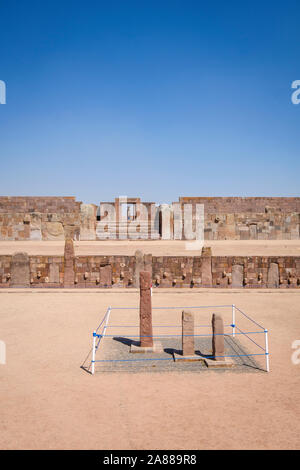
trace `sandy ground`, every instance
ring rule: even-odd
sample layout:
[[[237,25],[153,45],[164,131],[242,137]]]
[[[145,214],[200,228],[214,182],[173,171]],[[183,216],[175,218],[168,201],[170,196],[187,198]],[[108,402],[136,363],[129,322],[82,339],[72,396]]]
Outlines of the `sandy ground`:
[[[43,291],[29,290],[0,290],[0,339],[6,342],[8,363],[0,366],[0,410],[1,422],[0,449],[259,449],[295,449],[300,447],[300,366],[291,362],[293,340],[300,339],[299,305],[300,291],[283,291],[194,290],[177,289],[153,291],[153,306],[206,305],[219,305],[235,303],[270,330],[271,373],[239,373],[208,371],[200,373],[179,372],[155,373],[98,373],[92,376],[80,368],[91,347],[91,332],[98,324],[108,305],[117,306],[138,306],[138,292],[131,290],[110,290]],[[129,321],[128,312],[123,319]]]
[[[133,255],[137,249],[145,253],[151,253],[155,256],[165,256],[169,255],[180,256],[197,256],[201,250],[196,243],[195,248],[193,243],[179,240],[167,241],[134,241],[126,240],[122,241],[118,240],[112,241],[86,241],[74,242],[76,255]],[[247,240],[243,241],[237,240],[228,240],[224,241],[205,241],[204,246],[211,246],[213,255],[218,256],[274,256],[278,255],[295,256],[300,256],[300,240]],[[11,254],[17,251],[25,251],[30,255],[63,255],[64,249],[64,241],[26,241],[22,242],[16,241],[0,241],[0,255]]]

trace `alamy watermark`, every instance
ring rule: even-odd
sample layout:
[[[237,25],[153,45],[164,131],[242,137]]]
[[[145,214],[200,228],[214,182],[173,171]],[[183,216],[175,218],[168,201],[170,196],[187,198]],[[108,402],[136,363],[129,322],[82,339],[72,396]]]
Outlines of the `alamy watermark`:
[[[6,83],[2,80],[0,80],[0,104],[6,104]]]
[[[291,359],[293,364],[295,365],[299,365],[300,363],[300,340],[294,340],[291,347],[296,350],[292,353]]]
[[[125,196],[119,196],[117,204],[111,203],[100,203],[99,217],[96,228],[97,239],[103,240],[108,239],[124,239],[140,240],[147,239],[156,240],[160,239],[165,240],[186,240],[186,250],[198,250],[202,248],[204,244],[204,204],[183,204],[178,203],[164,204],[157,206],[153,203],[144,204],[140,202],[133,202]]]
[[[296,105],[300,104],[300,80],[296,80],[292,82],[292,84],[291,88],[296,90],[292,93],[291,97],[291,100],[294,105]]]

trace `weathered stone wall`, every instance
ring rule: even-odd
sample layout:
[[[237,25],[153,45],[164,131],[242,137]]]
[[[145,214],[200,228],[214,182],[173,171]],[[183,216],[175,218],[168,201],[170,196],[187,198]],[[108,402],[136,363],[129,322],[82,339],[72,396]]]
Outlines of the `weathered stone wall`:
[[[25,240],[49,240],[47,241],[63,240],[70,236],[74,239],[79,239],[80,231],[80,215],[76,213],[24,213],[8,214],[0,213],[0,240],[16,240],[20,241]]]
[[[185,204],[191,204],[193,207],[193,225],[195,228],[195,204],[204,204],[205,221],[204,226],[204,238],[207,240],[224,240],[228,239],[247,240],[300,239],[300,198],[241,198],[237,197],[227,198],[212,198],[196,197],[194,198],[180,197],[180,203],[183,210]]]
[[[0,197],[0,240],[63,240],[70,237],[76,240],[91,240],[121,238],[135,238],[150,239],[152,232],[152,237],[166,239],[185,239],[185,234],[183,213],[186,204],[192,204],[192,230],[196,231],[196,204],[204,204],[204,239],[209,240],[224,240],[228,239],[247,240],[300,239],[300,198],[230,198],[180,197],[179,203],[165,204],[160,205],[160,215],[154,203],[143,203],[146,213],[138,221],[110,220],[108,216],[97,221],[97,206],[93,204],[84,204],[76,201],[74,197]],[[117,219],[119,215],[119,198],[112,203]],[[126,201],[137,203],[137,213],[141,211],[140,200],[132,198]],[[174,211],[175,205],[180,206],[179,214]],[[183,227],[177,224],[178,218],[183,221]]]
[[[33,212],[50,213],[68,213],[79,212],[80,206],[81,203],[76,201],[76,197],[18,197],[0,196],[0,213],[29,213]]]
[[[180,197],[179,200],[181,204],[189,203],[190,204],[205,204],[205,212],[209,214],[246,213],[264,213],[266,209],[274,209],[283,212],[300,212],[300,197],[221,197]]]
[[[81,202],[76,202],[75,197],[0,197],[0,240],[63,240],[69,236],[75,239],[79,239],[80,229],[81,224],[80,209]]]
[[[179,257],[175,256],[155,257],[150,254],[139,256],[74,256],[74,288],[125,287],[137,287],[136,282],[137,275],[142,269],[152,273],[153,286],[160,288],[184,287],[249,288],[300,288],[300,257],[277,256],[273,257],[254,256],[256,257],[210,256],[208,252],[201,256]],[[64,272],[66,264],[63,256],[29,256],[30,287],[64,287]],[[22,279],[17,275],[18,263],[13,263],[13,256],[0,256],[0,287],[13,287],[12,276],[18,281],[15,285],[22,285]],[[24,267],[21,263],[19,272],[24,273]],[[18,261],[20,257],[16,257],[14,261]],[[27,274],[24,282],[27,283]]]

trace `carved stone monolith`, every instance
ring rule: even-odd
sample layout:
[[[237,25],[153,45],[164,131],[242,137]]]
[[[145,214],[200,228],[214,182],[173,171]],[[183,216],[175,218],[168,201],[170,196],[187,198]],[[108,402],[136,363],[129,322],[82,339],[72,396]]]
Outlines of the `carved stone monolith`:
[[[146,271],[141,271],[139,281],[140,279],[140,347],[153,347],[152,315],[151,292],[151,276],[150,272]]]

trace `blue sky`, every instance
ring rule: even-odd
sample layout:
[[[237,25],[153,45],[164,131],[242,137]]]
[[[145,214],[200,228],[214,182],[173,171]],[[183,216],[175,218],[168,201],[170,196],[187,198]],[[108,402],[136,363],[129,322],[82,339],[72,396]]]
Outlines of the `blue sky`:
[[[30,1],[0,0],[0,79],[7,83],[7,103],[0,106],[0,195],[74,195],[80,201],[97,203],[110,200],[119,195],[140,196],[144,201],[171,202],[181,196],[299,196],[300,106],[291,103],[291,83],[300,78],[300,5],[299,1],[166,1]]]

